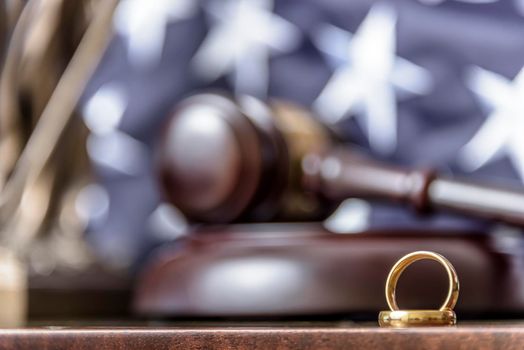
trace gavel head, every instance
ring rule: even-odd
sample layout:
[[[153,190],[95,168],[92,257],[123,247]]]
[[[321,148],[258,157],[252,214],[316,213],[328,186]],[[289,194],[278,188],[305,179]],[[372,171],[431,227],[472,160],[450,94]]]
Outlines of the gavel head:
[[[237,221],[298,220],[314,220],[323,217],[330,209],[315,194],[304,190],[301,180],[301,162],[306,154],[323,152],[331,144],[328,132],[306,110],[286,102],[274,101],[267,104],[251,97],[233,98],[223,94],[204,93],[186,98],[176,106],[166,127],[158,153],[160,180],[167,199],[181,210],[190,220],[203,222],[222,223]]]

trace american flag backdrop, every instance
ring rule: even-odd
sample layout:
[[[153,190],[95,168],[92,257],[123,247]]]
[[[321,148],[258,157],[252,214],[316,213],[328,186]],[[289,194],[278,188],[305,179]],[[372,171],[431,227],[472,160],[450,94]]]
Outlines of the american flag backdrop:
[[[521,185],[524,178],[524,0],[405,0],[390,1],[340,0],[209,0],[122,0],[114,17],[115,35],[82,100],[81,109],[90,133],[86,147],[96,172],[96,182],[86,187],[77,201],[77,210],[90,222],[88,238],[102,257],[116,264],[131,264],[158,243],[172,240],[185,232],[186,225],[180,213],[163,201],[155,178],[153,152],[169,111],[181,98],[208,88],[220,88],[265,99],[275,97],[293,101],[313,110],[323,122],[333,125],[353,147],[360,147],[375,158],[404,166],[435,167],[444,173],[495,183]],[[446,214],[418,217],[409,208],[349,199],[327,223],[334,230],[350,232],[372,227],[490,228],[487,222]]]

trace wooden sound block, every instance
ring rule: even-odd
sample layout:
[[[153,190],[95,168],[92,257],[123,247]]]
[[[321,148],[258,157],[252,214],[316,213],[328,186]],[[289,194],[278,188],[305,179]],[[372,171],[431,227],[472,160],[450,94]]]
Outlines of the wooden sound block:
[[[462,315],[484,313],[524,313],[524,269],[520,268],[524,262],[518,242],[506,244],[508,237],[471,232],[409,231],[369,231],[357,234],[336,234],[329,232],[319,224],[259,224],[255,225],[233,225],[196,231],[181,240],[160,248],[152,256],[142,272],[135,290],[134,310],[138,315],[150,317],[271,317],[311,315],[351,315],[356,314],[377,315],[380,310],[387,310],[384,287],[388,272],[394,263],[405,254],[417,250],[430,250],[444,255],[456,268],[461,285],[459,301],[456,309],[459,321]],[[437,309],[444,299],[447,288],[446,274],[439,264],[429,261],[421,261],[409,267],[399,281],[397,299],[402,309]],[[513,240],[521,240],[520,236],[513,236]]]

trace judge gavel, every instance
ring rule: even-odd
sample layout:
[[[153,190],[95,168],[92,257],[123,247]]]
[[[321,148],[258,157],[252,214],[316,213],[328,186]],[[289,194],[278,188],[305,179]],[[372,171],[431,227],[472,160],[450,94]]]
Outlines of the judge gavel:
[[[223,94],[204,93],[188,97],[177,105],[164,131],[163,140],[158,153],[160,177],[167,199],[181,210],[190,220],[211,223],[222,223],[238,221],[297,220],[315,220],[325,218],[341,200],[351,197],[391,200],[412,204],[417,210],[444,209],[518,225],[524,225],[524,192],[471,183],[438,176],[435,172],[402,169],[369,160],[347,147],[338,145],[331,133],[306,110],[289,103],[278,101],[264,103],[252,97],[233,98]]]

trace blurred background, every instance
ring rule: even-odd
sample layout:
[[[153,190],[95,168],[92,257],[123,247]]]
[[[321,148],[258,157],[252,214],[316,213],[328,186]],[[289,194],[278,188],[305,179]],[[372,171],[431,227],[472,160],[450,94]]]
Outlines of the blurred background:
[[[116,34],[85,95],[82,109],[90,131],[87,149],[94,168],[100,179],[97,194],[108,200],[103,214],[99,204],[88,235],[103,254],[119,263],[132,262],[144,247],[156,241],[174,238],[184,230],[176,211],[163,202],[155,177],[152,153],[169,112],[180,99],[204,89],[218,88],[263,98],[278,97],[325,113],[337,126],[344,137],[377,157],[404,165],[435,166],[445,171],[490,180],[520,184],[519,148],[517,127],[518,101],[518,74],[523,64],[519,58],[524,55],[518,5],[504,2],[473,4],[450,0],[442,3],[403,1],[393,4],[373,4],[367,1],[339,2],[282,2],[258,1],[205,3],[177,1],[146,5],[139,1],[120,4],[114,19]],[[455,217],[434,216],[420,220],[404,208],[353,201],[354,214],[362,224],[360,228],[382,226],[436,225],[446,228],[480,224]],[[491,78],[517,95],[506,100],[511,118],[500,117],[489,98],[499,94],[486,85]],[[363,92],[354,93],[351,85],[362,85]]]
[[[340,317],[352,319],[375,319],[377,311],[387,308],[382,288],[391,265],[405,253],[415,250],[434,250],[448,257],[458,270],[463,292],[457,308],[466,318],[519,317],[524,313],[524,246],[520,228],[524,223],[524,137],[524,2],[517,0],[398,0],[394,1],[290,0],[81,0],[0,0],[0,228],[6,290],[13,290],[22,320],[102,318]],[[400,282],[399,303],[412,307],[438,306],[445,290],[445,275],[433,264],[420,263]],[[346,151],[358,153],[358,161],[346,157]]]

